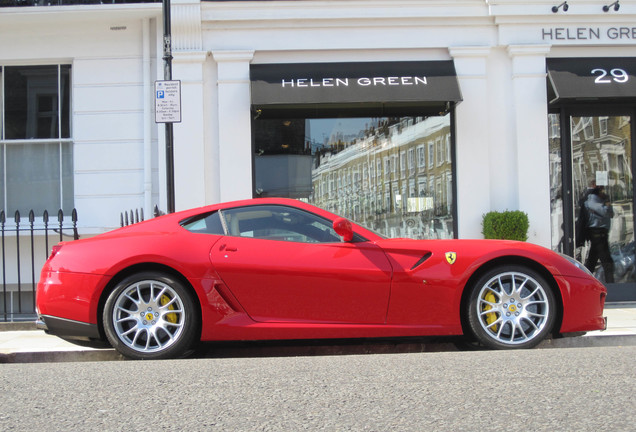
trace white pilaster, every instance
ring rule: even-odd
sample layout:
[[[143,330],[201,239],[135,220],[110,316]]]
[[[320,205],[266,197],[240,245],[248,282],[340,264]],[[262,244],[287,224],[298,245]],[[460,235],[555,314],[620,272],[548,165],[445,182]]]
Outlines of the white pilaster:
[[[217,64],[218,72],[217,90],[218,94],[218,132],[219,154],[219,196],[221,201],[227,201],[252,198],[252,160],[250,98],[250,62],[254,56],[254,51],[214,51],[212,55]]]
[[[549,161],[545,59],[550,50],[550,46],[540,45],[517,45],[508,47],[508,52],[512,60],[512,79],[517,159],[519,210],[528,213],[530,224],[528,241],[548,247],[551,243]]]
[[[490,189],[488,169],[489,165],[489,111],[487,107],[488,96],[487,75],[487,58],[491,49],[487,47],[455,47],[448,49],[454,61],[463,100],[456,108],[456,149],[457,159],[456,163],[458,220],[458,238],[482,238],[481,227],[482,215],[490,210]]]

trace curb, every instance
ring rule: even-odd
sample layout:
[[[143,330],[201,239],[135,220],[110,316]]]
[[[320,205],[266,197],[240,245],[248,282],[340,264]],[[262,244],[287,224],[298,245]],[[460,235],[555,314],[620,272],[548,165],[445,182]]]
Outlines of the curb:
[[[113,349],[104,349],[106,350],[82,351],[57,351],[35,352],[22,352],[0,353],[0,364],[5,363],[45,363],[78,362],[90,362],[105,361],[126,360],[122,356]]]
[[[598,347],[621,346],[636,346],[636,335],[604,335],[600,335],[573,337],[568,337],[556,339],[548,339],[539,344],[538,348],[577,348]]]
[[[17,331],[38,330],[35,321],[21,321],[19,322],[0,322],[0,332],[11,331]]]
[[[457,347],[462,339],[450,337],[442,340],[434,339],[429,341],[415,340],[407,341],[403,340],[391,341],[382,340],[361,342],[353,341],[338,343],[326,340],[323,344],[317,341],[273,342],[206,343],[204,342],[191,358],[224,358],[317,356],[422,353],[467,351],[472,350],[488,350],[483,348]],[[0,363],[34,363],[124,361],[130,361],[111,348],[97,349],[78,347],[78,350],[19,352],[0,353]],[[536,349],[605,347],[618,346],[636,346],[636,335],[594,335],[543,340]]]

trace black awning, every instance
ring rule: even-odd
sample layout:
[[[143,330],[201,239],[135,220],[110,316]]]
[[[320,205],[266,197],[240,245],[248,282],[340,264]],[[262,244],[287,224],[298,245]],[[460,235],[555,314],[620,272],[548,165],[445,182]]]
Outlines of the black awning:
[[[610,101],[620,101],[625,102],[636,101],[636,58],[604,57],[600,58],[550,58],[546,60],[548,76],[548,95],[550,103],[569,102]]]
[[[252,64],[250,70],[253,108],[272,111],[292,109],[318,113],[339,108],[354,110],[364,110],[389,112],[402,110],[444,112],[451,106],[462,100],[453,61],[419,61],[413,62],[312,63],[292,64]]]

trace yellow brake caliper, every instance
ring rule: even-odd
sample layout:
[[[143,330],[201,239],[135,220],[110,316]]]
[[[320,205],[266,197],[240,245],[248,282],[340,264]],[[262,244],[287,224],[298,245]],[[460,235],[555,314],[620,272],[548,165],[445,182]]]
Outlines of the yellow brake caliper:
[[[177,322],[177,314],[175,313],[169,313],[165,315],[165,320],[173,324]],[[161,296],[160,301],[161,306],[165,306],[166,305],[170,302],[170,298],[166,295],[165,294]],[[174,304],[170,304],[168,307],[169,310],[174,310],[175,308]]]
[[[497,313],[494,312],[486,314],[486,321],[489,326],[497,320]],[[494,294],[492,292],[488,292],[484,297],[484,300],[490,303],[494,303],[496,302],[496,298]],[[493,307],[491,305],[487,304],[483,307],[483,311],[487,311],[492,309]],[[496,332],[497,330],[497,325],[495,325],[491,328]]]

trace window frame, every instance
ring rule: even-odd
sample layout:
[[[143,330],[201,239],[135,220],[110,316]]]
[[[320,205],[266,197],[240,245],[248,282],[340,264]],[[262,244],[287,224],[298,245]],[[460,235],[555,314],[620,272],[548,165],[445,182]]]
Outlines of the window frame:
[[[215,235],[259,240],[282,241],[293,243],[314,244],[324,244],[343,243],[342,237],[337,234],[333,228],[333,222],[329,219],[309,211],[291,206],[266,203],[268,204],[258,204],[220,209],[194,216],[186,219],[180,222],[182,228],[194,234]],[[291,213],[306,218],[313,219],[312,223],[319,222],[328,229],[322,231],[333,236],[333,240],[327,241],[305,241],[287,240],[279,238],[271,238],[259,236],[236,235],[231,232],[232,218],[232,213],[243,214],[251,212],[274,212],[274,209]],[[219,221],[222,231],[210,231],[207,219],[215,216]],[[354,237],[352,242],[364,242],[369,240],[354,232]],[[205,221],[206,229],[193,229],[189,228],[202,221]],[[309,238],[309,234],[304,234],[300,231],[289,231]],[[270,229],[277,229],[273,224]],[[238,218],[237,223],[243,219]]]
[[[11,212],[15,211],[26,212],[48,206],[45,204],[39,205],[35,203],[41,198],[36,196],[33,203],[28,204],[29,209],[25,208],[9,208],[11,194],[8,188],[10,184],[8,174],[7,164],[9,163],[8,156],[10,146],[21,146],[38,145],[57,146],[58,164],[58,175],[56,189],[58,193],[59,200],[56,208],[43,208],[50,213],[56,212],[60,209],[70,214],[74,207],[74,178],[71,178],[69,183],[65,172],[73,173],[73,147],[74,141],[72,135],[72,73],[73,69],[71,63],[57,62],[59,63],[25,64],[0,64],[0,157],[3,173],[0,179],[0,205],[7,211]],[[56,89],[57,107],[53,110],[57,117],[57,136],[45,138],[7,138],[6,100],[7,94],[5,90],[6,84],[6,74],[7,68],[41,68],[44,67],[55,67],[57,72],[57,82],[53,85]],[[63,136],[67,127],[69,137]],[[66,79],[64,92],[62,84],[63,79]],[[38,111],[35,111],[36,121],[37,126]],[[68,119],[68,124],[65,124],[64,118]],[[70,200],[69,204],[65,206],[66,200]],[[69,100],[64,100],[66,95]],[[37,99],[37,93],[33,98]],[[27,111],[29,110],[27,99]],[[41,218],[41,214],[35,216]]]

